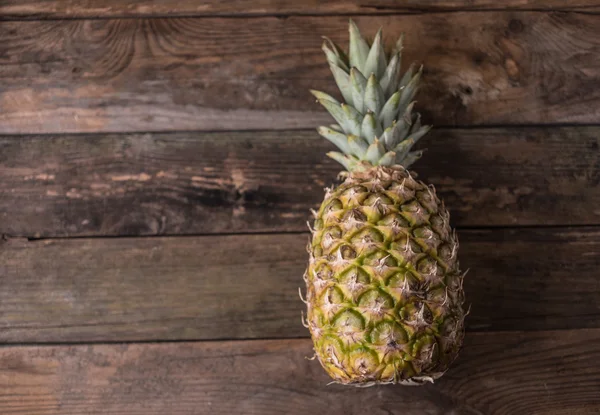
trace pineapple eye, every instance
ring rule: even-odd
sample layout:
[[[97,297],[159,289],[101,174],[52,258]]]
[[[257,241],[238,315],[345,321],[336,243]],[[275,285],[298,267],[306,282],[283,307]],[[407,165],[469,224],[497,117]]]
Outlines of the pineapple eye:
[[[419,338],[413,346],[412,354],[414,358],[413,365],[421,371],[429,369],[439,358],[439,347],[435,339],[430,334]]]
[[[366,199],[365,200],[363,204],[367,206],[373,206],[377,204],[389,205],[393,205],[394,204],[392,200],[386,196],[382,194],[372,194]]]
[[[440,276],[441,268],[438,264],[434,259],[425,257],[420,261],[418,262],[417,267],[417,271],[423,276],[425,281],[431,281],[436,279]]]
[[[393,308],[394,303],[392,298],[385,292],[374,289],[368,291],[361,295],[358,301],[358,306],[363,309],[369,310],[379,314],[379,313],[383,313]]]
[[[353,329],[357,331],[362,331],[365,327],[365,323],[364,319],[360,313],[354,310],[348,309],[339,313],[333,320],[333,325],[338,328],[343,329]]]
[[[400,215],[396,213],[392,213],[382,218],[378,223],[379,226],[388,226],[396,228],[410,228],[410,225],[408,221]]]
[[[408,340],[408,336],[405,330],[397,322],[389,321],[383,321],[375,325],[370,334],[371,343],[381,346],[386,345],[396,348],[401,344],[405,344]]]
[[[342,245],[339,249],[341,255],[343,259],[355,259],[357,255],[356,252],[351,246],[347,245]]]
[[[343,209],[343,205],[341,201],[338,199],[332,199],[327,205],[324,210],[325,214],[338,211]]]
[[[323,280],[331,280],[333,277],[333,272],[329,266],[325,263],[322,262],[316,266],[313,272],[315,277],[318,279]]]
[[[363,347],[358,349],[353,350],[349,355],[349,361],[351,367],[357,375],[368,378],[374,376],[376,371],[379,367],[379,360],[376,353],[369,349]]]

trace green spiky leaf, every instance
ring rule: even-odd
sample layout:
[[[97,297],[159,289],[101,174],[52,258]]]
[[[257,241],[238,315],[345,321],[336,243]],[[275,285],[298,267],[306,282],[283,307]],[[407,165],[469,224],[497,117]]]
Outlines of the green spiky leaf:
[[[326,43],[324,43],[323,42],[322,49],[326,56],[326,58],[330,66],[335,66],[340,68],[344,70],[348,70],[348,67],[346,63],[335,53],[329,47]]]
[[[385,95],[388,96],[392,93],[396,91],[398,84],[400,68],[400,54],[394,54],[391,59],[381,79],[380,84]]]
[[[336,131],[330,128],[324,126],[318,127],[318,132],[320,135],[328,140],[338,147],[340,150],[346,154],[350,153],[350,148],[348,144],[347,136],[345,134]]]
[[[412,63],[404,74],[400,80],[398,87],[400,89],[402,89],[410,82],[414,75],[414,71],[415,65],[416,64]]]
[[[385,166],[390,166],[394,164],[396,159],[396,153],[393,151],[389,151],[382,156],[377,163],[378,165]]]
[[[369,77],[372,73],[379,79],[383,74],[387,66],[385,53],[383,49],[382,40],[382,29],[380,28],[377,34],[371,47],[364,66],[364,73]]]
[[[375,138],[381,136],[382,132],[381,126],[375,117],[373,113],[369,111],[364,117],[361,126],[361,136],[367,140],[367,142],[372,143],[374,142]]]
[[[349,134],[353,134],[359,136],[361,132],[361,118],[362,116],[353,106],[345,104],[341,104],[341,108],[346,116],[347,126],[348,126],[347,130]]]
[[[410,102],[412,102],[415,95],[418,89],[419,83],[421,77],[422,71],[420,70],[402,90],[399,106],[401,112],[404,108],[408,106]]]
[[[358,162],[350,157],[338,152],[327,152],[326,155],[344,166],[345,169],[349,171],[353,170],[353,169],[356,164]]]
[[[408,153],[405,157],[399,158],[397,154],[396,158],[397,157],[396,161],[399,165],[400,164],[406,168],[410,167],[412,164],[422,157],[423,151],[419,150],[421,151],[416,151]]]
[[[393,147],[391,144],[395,127],[396,126],[392,126],[385,129],[380,138],[386,148],[388,149]]]
[[[366,111],[364,103],[364,97],[367,84],[367,80],[360,71],[356,68],[352,68],[350,72],[350,82],[352,89],[352,93],[353,103],[355,107],[360,113],[364,114]]]
[[[379,115],[379,121],[384,129],[390,127],[398,115],[398,110],[401,96],[400,92],[395,92],[388,100],[383,107]]]
[[[361,34],[358,28],[354,22],[350,20],[349,28],[350,38],[349,57],[350,67],[355,67],[364,73],[364,65],[368,56],[369,52],[369,48],[367,43]]]
[[[385,99],[380,85],[376,77],[373,73],[368,79],[364,97],[364,102],[366,109],[378,114],[381,110],[384,104]]]
[[[321,91],[314,90],[310,90],[311,94],[319,101],[324,100],[339,104],[339,101],[334,98],[328,94]]]
[[[346,54],[341,47],[340,47],[328,37],[324,36],[323,39],[324,39],[323,48],[327,48],[335,57],[336,59],[335,61],[338,66],[348,72],[350,68],[349,67],[349,62],[348,58]],[[329,55],[327,60],[331,63],[329,60]]]
[[[397,153],[397,157],[404,158],[408,153],[414,144],[421,138],[430,130],[430,126],[426,126],[421,128],[421,129],[408,137],[399,143],[393,150]]]
[[[360,137],[355,135],[348,135],[348,142],[352,155],[356,156],[357,158],[362,159],[368,148],[368,145],[366,141]]]
[[[417,131],[421,128],[421,116],[420,114],[416,114],[411,130],[412,134],[413,133]]]
[[[375,140],[368,148],[364,157],[365,160],[369,162],[373,165],[376,165],[378,161],[382,158],[385,152],[385,149],[383,145],[379,140],[375,139]]]
[[[349,76],[344,70],[337,66],[330,65],[330,68],[333,75],[336,83],[344,99],[348,104],[352,105],[353,103],[352,91]]]

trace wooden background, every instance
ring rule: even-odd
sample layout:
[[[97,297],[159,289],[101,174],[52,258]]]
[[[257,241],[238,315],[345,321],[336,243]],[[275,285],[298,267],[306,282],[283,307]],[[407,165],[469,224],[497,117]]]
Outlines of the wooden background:
[[[1,0],[0,5],[0,351],[0,414],[13,414],[310,414],[600,414],[600,48],[600,0],[311,0],[178,0]],[[388,43],[403,31],[407,32],[406,60],[425,63],[425,80],[417,107],[436,128],[426,140],[427,156],[414,166],[422,178],[434,183],[450,208],[461,239],[461,265],[471,269],[465,284],[471,308],[464,351],[452,369],[433,386],[354,389],[332,385],[318,364],[304,359],[312,354],[307,332],[301,325],[297,287],[303,285],[307,211],[321,200],[323,188],[333,182],[339,167],[323,155],[331,146],[315,134],[314,127],[329,118],[306,91],[310,87],[333,91],[334,86],[320,48],[322,34],[346,44],[348,15],[369,35],[383,24]]]

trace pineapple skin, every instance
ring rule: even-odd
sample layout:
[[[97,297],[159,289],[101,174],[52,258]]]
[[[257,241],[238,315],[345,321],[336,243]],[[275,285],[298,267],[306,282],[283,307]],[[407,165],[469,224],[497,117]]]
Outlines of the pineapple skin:
[[[316,356],[327,373],[338,383],[365,386],[389,383],[420,384],[433,381],[444,373],[457,355],[464,337],[463,280],[457,257],[458,241],[449,224],[449,214],[436,195],[433,187],[415,179],[403,166],[397,165],[389,167],[377,166],[360,171],[346,172],[343,182],[333,189],[329,189],[315,217],[311,240],[308,246],[309,264],[305,277],[307,288],[307,326],[310,330]]]

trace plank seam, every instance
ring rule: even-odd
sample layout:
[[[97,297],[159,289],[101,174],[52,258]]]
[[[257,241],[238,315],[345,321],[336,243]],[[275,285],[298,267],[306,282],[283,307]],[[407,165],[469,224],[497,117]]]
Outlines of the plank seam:
[[[247,19],[270,18],[286,19],[290,17],[348,17],[371,16],[400,16],[467,13],[493,13],[502,12],[525,13],[568,13],[590,15],[599,15],[598,6],[584,6],[566,9],[559,9],[529,8],[525,9],[513,8],[471,9],[414,9],[404,10],[386,6],[358,6],[373,8],[374,12],[363,11],[357,12],[335,13],[328,12],[320,13],[303,13],[297,12],[283,13],[259,13],[215,14],[210,15],[202,14],[157,14],[121,15],[99,16],[95,15],[85,16],[62,16],[28,15],[24,16],[18,15],[10,15],[0,16],[0,21],[7,22],[32,21],[111,20],[140,19],[158,19],[181,18],[208,19]]]
[[[279,129],[248,129],[216,130],[212,129],[202,130],[192,129],[188,130],[184,129],[170,130],[143,130],[121,131],[85,132],[66,132],[62,133],[56,132],[26,133],[4,133],[0,132],[0,139],[4,139],[30,137],[75,137],[79,136],[83,137],[115,135],[118,136],[127,136],[149,134],[179,134],[183,133],[190,134],[220,134],[243,133],[254,133],[259,134],[265,132],[276,132],[280,133],[291,132],[314,132],[314,137],[318,139],[322,139],[315,130],[315,128],[308,128],[304,127]],[[463,130],[480,130],[484,131],[498,129],[516,130],[517,129],[544,129],[567,128],[600,128],[600,122],[596,123],[575,123],[527,124],[488,124],[480,125],[476,124],[462,125],[449,125],[439,124],[433,125],[433,130],[448,130],[452,131]]]
[[[48,236],[38,237],[23,235],[13,235],[5,233],[0,234],[0,244],[12,240],[24,239],[28,242],[35,242],[49,240],[108,239],[139,239],[162,238],[188,238],[234,236],[280,235],[309,235],[309,230],[304,231],[276,231],[254,232],[199,233],[181,234],[157,234],[135,235],[131,234],[115,235],[104,235]],[[555,224],[505,225],[471,225],[455,226],[454,228],[459,231],[514,230],[540,230],[547,229],[562,230],[589,228],[592,230],[600,230],[600,223],[593,223],[591,224]]]

